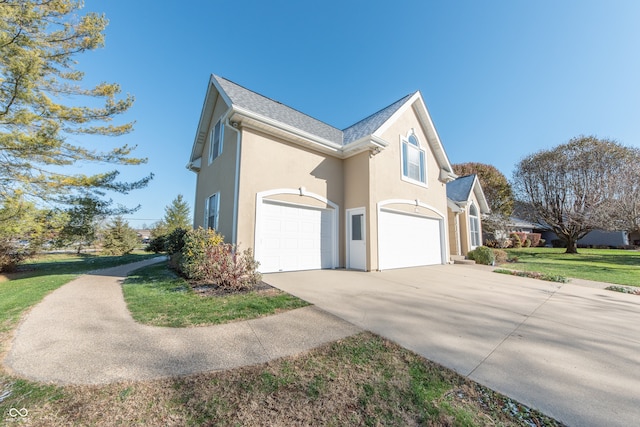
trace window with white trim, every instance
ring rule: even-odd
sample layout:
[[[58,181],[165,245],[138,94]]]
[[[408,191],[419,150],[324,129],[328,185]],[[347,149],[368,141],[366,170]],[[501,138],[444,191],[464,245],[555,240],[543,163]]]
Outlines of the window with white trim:
[[[426,176],[426,156],[425,152],[421,147],[418,139],[412,131],[411,134],[406,138],[402,138],[401,143],[402,171],[403,179],[423,185],[427,185]]]
[[[471,243],[471,247],[477,247],[481,245],[480,230],[480,225],[477,208],[472,203],[469,208],[469,224]]]
[[[224,126],[220,119],[215,125],[211,132],[210,137],[209,153],[208,162],[210,165],[222,152],[223,146],[223,142]]]
[[[206,199],[205,204],[205,214],[204,223],[206,228],[217,230],[218,225],[219,211],[219,192]]]

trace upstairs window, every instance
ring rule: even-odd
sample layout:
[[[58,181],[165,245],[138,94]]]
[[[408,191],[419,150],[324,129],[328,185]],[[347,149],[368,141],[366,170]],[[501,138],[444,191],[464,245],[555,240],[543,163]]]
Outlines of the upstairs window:
[[[481,245],[480,231],[478,211],[475,205],[471,204],[469,208],[469,227],[470,231],[471,245],[473,248],[477,247]]]
[[[425,152],[421,147],[418,139],[412,131],[408,137],[401,140],[402,156],[402,171],[403,179],[423,185],[427,185],[426,178],[426,161]]]
[[[212,131],[210,136],[209,155],[209,165],[222,153],[223,145],[223,139],[224,127],[220,119],[215,125]]]
[[[205,219],[204,223],[206,228],[217,230],[218,225],[219,209],[219,193],[217,193],[206,199],[205,206]]]

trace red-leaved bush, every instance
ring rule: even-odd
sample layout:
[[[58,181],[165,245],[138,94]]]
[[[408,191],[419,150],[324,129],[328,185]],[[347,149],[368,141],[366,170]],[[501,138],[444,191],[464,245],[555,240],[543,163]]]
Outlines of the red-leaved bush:
[[[186,277],[195,281],[211,284],[221,289],[229,291],[238,291],[250,289],[260,282],[261,276],[257,270],[259,263],[255,260],[251,249],[240,251],[239,247],[223,242],[223,238],[213,230],[200,229],[187,232],[185,236],[181,256],[181,270]]]
[[[237,291],[250,289],[260,282],[262,276],[257,271],[258,263],[254,258],[251,248],[240,252],[239,248],[227,243],[223,243],[216,246],[211,247],[206,250],[205,262],[202,266],[203,280],[214,284],[219,288],[231,291]]]

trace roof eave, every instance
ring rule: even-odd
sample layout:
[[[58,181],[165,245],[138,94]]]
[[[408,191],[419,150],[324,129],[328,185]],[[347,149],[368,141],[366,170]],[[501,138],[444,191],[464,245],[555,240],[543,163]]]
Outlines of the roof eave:
[[[439,178],[441,182],[447,183],[457,178],[457,177],[447,156],[426,106],[419,90],[414,95],[409,98],[402,107],[401,107],[372,134],[379,137],[403,114],[411,107],[418,117],[424,132],[427,137],[427,141],[434,154],[440,168],[440,173]]]
[[[226,105],[231,106],[232,102],[216,80],[216,76],[212,74],[208,83],[206,93],[197,127],[189,163],[193,162],[198,158],[202,156],[202,152],[206,143],[208,123],[213,113],[218,98],[221,98]]]
[[[480,206],[480,210],[482,214],[488,214],[492,212],[489,206],[481,185],[477,176],[477,174],[474,178],[473,189],[474,194]]]
[[[385,148],[389,145],[389,142],[377,136],[373,135],[368,135],[366,136],[348,144],[348,145],[342,147],[341,152],[341,158],[348,158],[363,152],[367,151],[376,153]]]
[[[256,113],[243,107],[232,105],[231,109],[228,114],[229,119],[238,123],[259,128],[264,127],[277,130],[284,135],[288,135],[293,142],[300,143],[326,153],[339,156],[342,149],[342,145],[301,130],[295,127]]]

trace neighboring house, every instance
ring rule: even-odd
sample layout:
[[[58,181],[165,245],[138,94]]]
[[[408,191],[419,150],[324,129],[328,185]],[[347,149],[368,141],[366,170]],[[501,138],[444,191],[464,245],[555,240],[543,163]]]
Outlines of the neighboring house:
[[[533,223],[520,218],[514,217],[509,218],[510,221],[508,225],[509,227],[509,234],[513,232],[535,233],[533,232],[542,233],[540,224]],[[510,236],[504,236],[504,238],[508,238]]]
[[[624,247],[631,245],[640,245],[640,237],[637,233],[629,235],[626,231],[617,231],[593,230],[577,242],[578,247],[587,247],[591,246],[596,247],[609,247],[613,248]],[[550,245],[553,240],[560,239],[553,231],[542,231],[542,237],[547,240],[547,245]]]
[[[577,246],[611,247],[615,248],[633,245],[640,246],[640,234],[636,233],[630,234],[624,231],[615,231],[593,230],[577,242]],[[544,228],[543,225],[534,223],[515,217],[511,217],[509,225],[509,234],[513,232],[540,233],[545,242],[545,246],[551,246],[553,241],[560,239],[554,232]],[[507,238],[504,236],[495,236],[495,238]]]
[[[210,79],[188,167],[197,174],[194,226],[211,227],[223,234],[226,241],[253,248],[262,272],[268,272],[343,267],[370,271],[450,262],[448,227],[449,214],[446,184],[456,178],[420,93],[410,94],[374,114],[343,130],[338,129],[214,74]],[[472,207],[479,203],[474,192],[468,201]],[[463,235],[459,241],[470,241],[472,235]],[[468,227],[459,227],[461,233],[468,233]]]
[[[448,200],[448,230],[450,251],[451,255],[461,256],[482,245],[482,238],[481,217],[491,212],[477,176],[473,174],[452,180],[446,184],[446,192]]]

